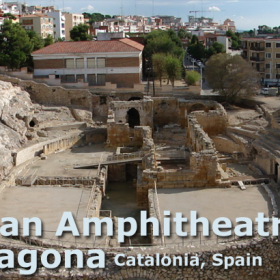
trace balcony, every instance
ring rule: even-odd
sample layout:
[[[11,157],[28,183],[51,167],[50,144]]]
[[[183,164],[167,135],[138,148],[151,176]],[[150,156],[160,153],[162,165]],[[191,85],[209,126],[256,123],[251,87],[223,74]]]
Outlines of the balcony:
[[[250,50],[261,51],[265,51],[265,48],[264,47],[260,47],[252,46],[251,45]]]
[[[265,58],[254,57],[250,57],[251,62],[252,61],[259,62],[264,62],[265,60]]]
[[[261,73],[265,73],[265,69],[263,68],[258,68],[260,69],[257,68],[256,70]]]

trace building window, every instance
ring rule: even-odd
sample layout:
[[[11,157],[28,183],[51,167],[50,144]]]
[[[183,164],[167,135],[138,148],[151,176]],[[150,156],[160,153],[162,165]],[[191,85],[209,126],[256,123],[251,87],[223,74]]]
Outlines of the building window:
[[[280,43],[276,43],[276,48],[280,48]]]
[[[84,82],[84,74],[79,74],[77,75],[76,76],[76,82]]]
[[[63,22],[61,25],[62,28],[65,28],[65,24]]]
[[[75,68],[74,59],[67,59],[65,60],[66,62],[66,68]]]
[[[266,74],[265,77],[266,79],[270,79],[270,74]]]
[[[266,43],[266,48],[271,48],[271,43]]]
[[[280,79],[280,74],[276,74],[276,79]]]
[[[96,79],[95,74],[88,74],[87,77],[87,79],[89,86],[95,86],[96,84]]]
[[[98,58],[97,61],[97,67],[100,68],[105,68],[105,58]]]
[[[53,27],[56,28],[56,24],[54,24]]]
[[[33,19],[29,19],[27,20],[22,20],[22,24],[25,25],[32,25],[33,23]]]
[[[106,82],[106,75],[104,74],[98,74],[97,77],[97,85],[102,86],[104,86]]]
[[[95,68],[95,58],[88,58],[87,61],[87,68]]]
[[[276,68],[275,66],[276,69],[280,69],[280,64],[278,63],[275,64]]]
[[[76,68],[80,68],[78,69],[84,68],[84,59],[82,58],[78,58],[80,59],[76,59]]]
[[[270,59],[271,57],[271,53],[265,53],[265,58],[266,58]]]
[[[280,58],[280,53],[276,53],[276,58]]]
[[[75,83],[75,75],[61,75],[61,82],[64,83]]]
[[[265,68],[268,69],[270,69],[270,64],[268,62],[266,65],[265,63]]]

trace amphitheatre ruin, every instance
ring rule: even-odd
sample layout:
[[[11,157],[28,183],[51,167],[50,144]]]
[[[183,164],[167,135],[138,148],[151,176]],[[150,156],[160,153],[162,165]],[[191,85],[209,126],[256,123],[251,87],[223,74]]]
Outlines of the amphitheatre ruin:
[[[0,217],[14,217],[21,223],[23,217],[39,217],[43,222],[44,235],[40,238],[34,236],[26,237],[20,234],[18,238],[0,237],[0,249],[11,248],[15,254],[24,249],[36,249],[40,254],[49,248],[54,248],[63,254],[63,249],[67,248],[84,250],[85,254],[89,248],[101,248],[106,254],[106,269],[66,269],[62,266],[51,270],[46,269],[39,264],[36,273],[31,277],[20,275],[18,266],[13,269],[0,270],[0,279],[130,279],[279,279],[279,237],[263,237],[256,235],[240,238],[233,235],[229,238],[219,238],[215,235],[180,238],[171,231],[171,236],[167,238],[161,234],[155,237],[151,226],[149,236],[143,237],[138,233],[121,243],[117,240],[118,217],[133,217],[139,221],[141,209],[148,211],[149,216],[162,220],[164,211],[170,211],[171,215],[180,212],[187,217],[192,209],[210,220],[223,216],[233,220],[237,217],[249,217],[253,222],[259,211],[271,219],[279,216],[280,198],[279,194],[280,170],[280,104],[279,97],[267,97],[244,101],[244,108],[222,106],[218,97],[202,97],[183,91],[176,95],[153,96],[140,92],[113,92],[93,94],[86,89],[69,89],[6,76],[0,74],[0,108],[1,112],[0,133]],[[197,256],[206,263],[204,269],[197,267],[117,267],[112,259],[119,252],[129,255],[182,255],[186,253]],[[74,237],[69,234],[57,239],[55,232],[62,215],[66,211],[71,212],[80,226],[84,217],[111,218],[114,224],[114,236],[104,236]],[[240,267],[234,266],[227,270],[211,265],[212,252],[219,252],[226,256],[253,254],[262,256],[262,267],[244,266]]]

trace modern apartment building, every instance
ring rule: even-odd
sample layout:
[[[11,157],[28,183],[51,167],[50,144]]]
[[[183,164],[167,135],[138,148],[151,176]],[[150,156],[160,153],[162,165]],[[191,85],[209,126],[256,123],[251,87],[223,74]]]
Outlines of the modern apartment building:
[[[66,39],[65,36],[65,15],[63,15],[61,11],[57,10],[53,10],[55,11],[48,12],[48,15],[52,17],[53,17],[53,28],[54,38],[56,39],[60,38],[64,40]]]
[[[50,16],[46,14],[34,14],[32,15],[27,15],[20,17],[19,21],[26,30],[33,30],[39,35],[43,37],[41,38],[46,38],[49,34],[53,37],[53,18]]]
[[[135,84],[141,83],[142,63],[142,51],[144,46],[141,44],[126,38],[125,39],[106,41],[89,41],[67,42],[58,42],[36,51],[32,53],[34,64],[34,77],[48,78],[51,75],[55,75],[56,79],[61,79],[61,83],[74,83],[81,82],[88,83],[89,86],[104,86],[108,83],[116,84],[117,88],[133,88]]]
[[[244,59],[251,63],[254,68],[260,73],[262,80],[263,84],[271,85],[279,82],[280,76],[280,39],[275,38],[268,39],[270,38],[243,38],[242,41],[243,55]]]
[[[79,25],[80,23],[84,24],[84,15],[82,14],[67,13],[63,13],[63,14],[65,17],[65,38],[67,41],[71,39],[70,36],[70,30],[75,26]]]

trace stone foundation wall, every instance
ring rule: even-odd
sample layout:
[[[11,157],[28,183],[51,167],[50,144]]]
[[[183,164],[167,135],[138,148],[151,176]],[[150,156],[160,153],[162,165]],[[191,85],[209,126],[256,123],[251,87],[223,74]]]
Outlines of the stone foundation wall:
[[[35,280],[50,279],[79,279],[83,276],[83,279],[114,280],[148,279],[152,280],[177,279],[191,280],[198,279],[252,280],[265,280],[263,279],[275,280],[279,280],[279,255],[280,253],[279,240],[275,238],[238,242],[231,243],[219,249],[211,248],[211,250],[204,248],[194,248],[191,250],[182,246],[183,254],[179,248],[173,249],[169,249],[167,253],[163,251],[168,248],[155,247],[148,253],[130,248],[108,249],[104,249],[105,254],[106,264],[104,269],[77,269],[66,270],[62,267],[65,262],[64,251],[58,250],[61,256],[61,268],[55,270],[41,269],[40,257],[45,249],[39,247],[38,254],[38,269],[35,275],[29,276],[21,276],[18,271],[14,270],[0,271],[0,278],[18,280],[31,279]],[[151,256],[155,258],[158,252],[160,258],[167,256],[171,258],[175,256],[184,258],[187,253],[189,259],[196,255],[199,259],[201,265],[202,261],[205,265],[202,270],[199,266],[191,267],[188,262],[188,266],[154,266],[150,267],[137,265],[133,267],[124,266],[120,267],[115,265],[114,258],[118,253],[122,253],[128,256],[136,256],[137,252],[144,256]],[[218,253],[223,255],[223,257],[232,257],[241,256],[246,260],[248,252],[251,258],[257,256],[262,257],[262,266],[254,266],[250,265],[238,266],[234,265],[225,270],[223,266],[213,266],[213,255]],[[15,267],[19,267],[17,261],[17,257],[22,248],[12,248],[2,245],[0,249],[11,249],[15,256]],[[77,265],[74,257],[71,264],[74,268]],[[85,260],[87,257],[87,251],[83,251]],[[49,262],[53,263],[53,257],[50,257]],[[30,248],[24,248],[31,250],[35,248],[30,246]]]

